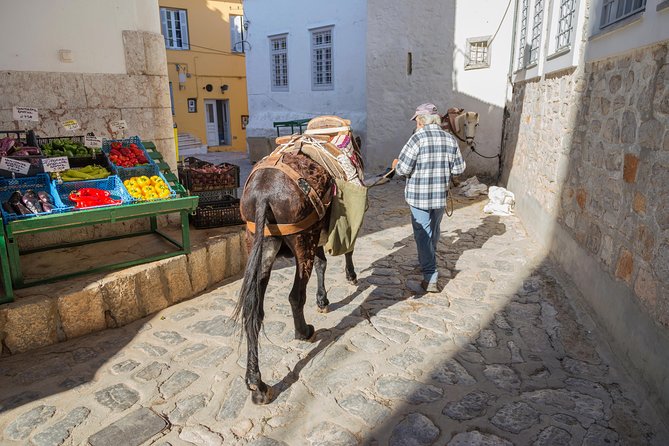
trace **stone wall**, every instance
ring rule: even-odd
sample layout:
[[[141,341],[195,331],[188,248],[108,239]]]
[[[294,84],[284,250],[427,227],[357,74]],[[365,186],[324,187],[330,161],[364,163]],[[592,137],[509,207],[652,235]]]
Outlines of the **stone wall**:
[[[606,329],[618,353],[628,359],[628,364],[653,391],[654,398],[665,408],[669,408],[669,382],[665,377],[669,364],[669,178],[669,41],[612,58],[587,64],[582,68],[515,85],[505,136],[504,155],[504,179],[517,198],[517,209],[527,227],[559,263],[587,300],[597,319]]]
[[[176,167],[176,160],[164,41],[162,35],[143,31],[122,31],[127,74],[81,73],[29,71],[0,71],[0,130],[22,129],[12,118],[12,107],[18,105],[39,108],[40,120],[34,128],[39,136],[60,136],[68,134],[61,126],[60,122],[67,119],[77,119],[82,129],[75,134],[93,131],[98,136],[111,137],[110,122],[124,118],[129,127],[126,132],[127,136],[137,135],[146,140],[153,140],[165,159],[172,167]]]

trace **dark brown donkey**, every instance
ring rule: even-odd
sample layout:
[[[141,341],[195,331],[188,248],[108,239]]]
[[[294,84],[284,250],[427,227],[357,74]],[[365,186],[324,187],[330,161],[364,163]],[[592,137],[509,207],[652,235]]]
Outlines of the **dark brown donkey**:
[[[326,312],[329,303],[324,284],[326,261],[324,250],[319,244],[321,230],[329,220],[329,208],[333,187],[333,179],[323,167],[302,153],[285,153],[280,162],[288,166],[288,170],[292,170],[293,179],[283,170],[272,167],[256,165],[244,188],[241,200],[241,208],[245,221],[255,223],[247,226],[247,243],[249,254],[235,316],[241,316],[247,340],[247,359],[246,382],[248,388],[252,393],[252,401],[257,404],[266,404],[273,400],[271,389],[262,381],[258,361],[258,337],[264,317],[264,298],[274,260],[279,255],[294,256],[296,264],[295,278],[289,297],[294,322],[296,339],[309,340],[314,336],[314,327],[306,323],[303,310],[306,300],[306,288],[314,266],[317,274],[318,286],[316,301],[319,311]],[[317,195],[327,210],[324,216],[314,216],[314,206],[308,196],[307,189]],[[346,257],[346,279],[355,284],[356,279],[351,252]],[[305,226],[309,227],[288,235],[279,234],[280,228],[288,228],[287,233]],[[268,163],[266,159],[257,164]],[[277,162],[270,157],[269,162]]]

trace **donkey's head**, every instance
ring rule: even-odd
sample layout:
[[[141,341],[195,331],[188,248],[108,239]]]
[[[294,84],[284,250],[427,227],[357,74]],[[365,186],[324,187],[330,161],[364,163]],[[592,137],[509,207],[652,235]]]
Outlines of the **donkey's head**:
[[[474,112],[464,112],[464,118],[461,124],[462,137],[469,146],[473,145],[476,133],[476,129],[479,124],[479,117],[478,113]]]

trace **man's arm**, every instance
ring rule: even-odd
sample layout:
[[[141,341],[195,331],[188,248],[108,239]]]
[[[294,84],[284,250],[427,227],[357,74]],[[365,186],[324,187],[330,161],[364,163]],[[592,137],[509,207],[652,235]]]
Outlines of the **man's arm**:
[[[399,160],[395,168],[397,174],[405,176],[410,176],[415,167],[418,153],[419,150],[418,139],[414,134],[405,145],[399,155]]]
[[[451,175],[459,175],[463,173],[466,167],[466,164],[463,158],[458,145],[454,138],[452,138],[453,145],[454,151],[454,158],[452,163],[450,167]]]

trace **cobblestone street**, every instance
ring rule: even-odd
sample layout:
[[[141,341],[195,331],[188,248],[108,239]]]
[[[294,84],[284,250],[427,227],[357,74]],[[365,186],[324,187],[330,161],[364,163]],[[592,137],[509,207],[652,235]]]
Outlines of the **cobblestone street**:
[[[288,293],[295,273],[291,261],[282,258],[275,264],[265,302],[264,334],[260,336],[260,365],[264,380],[275,388],[276,399],[267,406],[253,406],[243,381],[246,347],[230,318],[242,280],[229,280],[218,288],[119,329],[112,329],[32,352],[0,358],[0,443],[4,445],[127,445],[131,444],[180,445],[454,445],[624,445],[669,444],[661,422],[635,383],[628,378],[581,307],[574,291],[559,284],[552,267],[528,237],[517,217],[496,217],[483,214],[484,200],[457,199],[454,217],[444,217],[439,252],[441,293],[422,295],[417,259],[402,182],[393,180],[390,184],[371,189],[370,207],[354,258],[359,280],[357,286],[345,283],[343,257],[330,258],[326,278],[331,310],[326,315],[316,312],[314,276],[311,280],[305,309],[307,321],[318,330],[313,343],[294,340]]]

